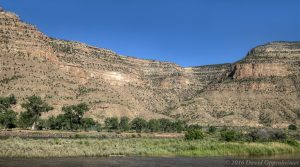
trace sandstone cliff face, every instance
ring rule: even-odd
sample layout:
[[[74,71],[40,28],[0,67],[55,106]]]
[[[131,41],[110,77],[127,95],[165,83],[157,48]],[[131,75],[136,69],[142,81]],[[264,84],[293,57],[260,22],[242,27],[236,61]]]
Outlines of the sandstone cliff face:
[[[33,26],[23,22],[14,14],[0,10],[0,58],[1,62],[0,69],[0,95],[4,96],[13,93],[22,101],[27,96],[34,94],[42,96],[55,107],[54,112],[50,112],[43,116],[60,113],[61,106],[85,101],[89,103],[91,109],[88,115],[100,121],[107,117],[115,116],[142,117],[147,119],[163,117],[173,119],[177,118],[186,120],[190,123],[225,125],[248,125],[257,126],[269,124],[282,125],[299,121],[299,112],[300,82],[299,71],[300,62],[299,53],[300,47],[299,43],[272,43],[255,48],[242,60],[233,64],[226,64],[184,68],[172,63],[138,59],[133,57],[122,56],[110,50],[89,46],[81,43],[61,40],[50,38],[44,35]],[[21,106],[16,106],[17,111],[21,110]]]
[[[250,51],[248,55],[242,60],[232,65],[230,72],[226,73],[221,82],[210,84],[195,98],[182,104],[173,114],[179,117],[183,117],[195,123],[210,124],[227,125],[229,124],[239,126],[247,125],[254,126],[274,125],[275,126],[287,126],[290,122],[299,123],[300,110],[299,91],[300,66],[299,62],[300,58],[299,49],[300,43],[294,42],[276,42],[257,47]],[[184,111],[190,111],[189,113]]]

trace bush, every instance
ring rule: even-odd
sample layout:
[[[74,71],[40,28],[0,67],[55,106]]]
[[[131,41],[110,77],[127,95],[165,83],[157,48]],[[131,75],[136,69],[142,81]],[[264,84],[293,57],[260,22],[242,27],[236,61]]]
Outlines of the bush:
[[[47,121],[43,119],[39,119],[37,122],[36,127],[37,130],[42,130],[46,128],[47,126],[46,121],[47,123]]]
[[[129,122],[129,118],[127,117],[121,117],[119,125],[119,128],[123,131],[128,131],[130,128]]]
[[[293,124],[292,124],[288,126],[288,129],[291,130],[297,130],[297,126]]]
[[[106,118],[105,123],[105,127],[109,130],[107,131],[118,130],[119,126],[118,119],[117,117],[113,117],[111,118]]]
[[[208,128],[208,132],[211,133],[215,133],[217,129],[215,126],[211,126]]]
[[[17,101],[14,95],[13,94],[8,97],[0,97],[0,109],[3,108],[1,109],[6,109],[11,108],[11,105],[13,105],[17,103]]]
[[[185,139],[188,140],[199,140],[204,138],[204,135],[200,129],[189,129],[185,134]]]
[[[81,123],[82,128],[86,131],[91,130],[95,127],[96,123],[92,118],[82,118]]]
[[[137,133],[141,133],[143,129],[145,129],[147,126],[147,121],[141,118],[136,118],[131,121],[131,125],[132,129],[134,129]]]
[[[148,124],[148,128],[150,131],[151,132],[156,132],[160,131],[160,121],[155,119],[150,119],[152,120],[149,120]]]
[[[190,125],[189,124],[188,129],[202,129],[202,126],[201,126],[197,124],[192,124],[194,125]]]
[[[237,132],[233,130],[225,130],[221,132],[221,139],[225,141],[236,141],[240,140],[242,136]]]
[[[286,143],[292,146],[299,146],[299,143],[294,139],[286,139],[285,142]]]
[[[248,140],[249,141],[253,141],[254,142],[259,140],[260,138],[260,137],[257,130],[255,130],[250,132],[249,132],[247,136]]]
[[[276,140],[283,140],[287,139],[287,136],[285,132],[281,131],[276,131],[272,134],[271,139]]]
[[[184,129],[185,131],[186,123],[180,120],[175,120],[177,121],[173,122],[173,126],[172,126],[175,132],[176,131],[177,133],[181,133]]]
[[[96,123],[95,128],[95,129],[97,132],[101,132],[102,128],[101,124],[100,123]]]
[[[27,128],[32,125],[34,121],[31,116],[28,112],[21,112],[19,118],[18,122],[18,126],[22,128]]]
[[[160,131],[165,132],[171,132],[173,128],[172,127],[172,122],[168,119],[163,118],[158,120],[160,123]]]

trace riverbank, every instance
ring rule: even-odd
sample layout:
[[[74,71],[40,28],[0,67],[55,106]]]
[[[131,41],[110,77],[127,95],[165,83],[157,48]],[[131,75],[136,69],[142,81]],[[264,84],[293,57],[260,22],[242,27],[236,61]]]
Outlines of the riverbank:
[[[111,139],[96,139],[92,138],[72,139],[49,139],[9,138],[0,140],[0,157],[12,157],[35,158],[60,157],[93,157],[116,156],[158,156],[162,157],[167,156],[181,156],[190,157],[213,156],[257,156],[266,155],[287,154],[300,153],[299,141],[297,146],[279,142],[226,142],[210,140],[199,140],[189,141],[182,139],[167,139],[159,138],[161,139],[149,138],[133,138],[123,139],[119,138]]]
[[[153,138],[184,138],[184,133],[138,133],[130,132],[132,133],[124,132],[108,132],[86,131],[73,131],[75,132],[69,131],[65,131],[45,130],[41,131],[23,130],[14,130],[6,131],[2,130],[1,132],[0,130],[0,139],[4,139],[14,137],[24,138],[41,139],[48,139],[53,138],[51,139],[60,138],[70,139],[87,138],[103,139],[110,138],[134,138],[138,137]]]

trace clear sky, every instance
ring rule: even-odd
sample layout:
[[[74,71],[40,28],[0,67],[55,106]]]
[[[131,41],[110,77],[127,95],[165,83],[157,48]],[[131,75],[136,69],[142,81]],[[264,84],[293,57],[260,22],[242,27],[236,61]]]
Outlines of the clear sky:
[[[258,45],[272,41],[300,41],[300,0],[1,0],[0,3],[5,9],[17,13],[25,21],[34,24],[43,32],[47,35],[53,37],[83,42],[91,45],[110,49],[120,54],[142,58],[174,62],[183,66],[191,66],[234,62],[244,57],[249,50]]]

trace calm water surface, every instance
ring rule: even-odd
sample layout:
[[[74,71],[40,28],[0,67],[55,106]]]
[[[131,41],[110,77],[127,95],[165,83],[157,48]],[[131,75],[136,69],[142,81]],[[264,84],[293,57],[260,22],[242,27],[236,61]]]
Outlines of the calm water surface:
[[[300,166],[300,155],[287,155],[283,156],[269,157],[242,157],[236,158],[214,157],[186,158],[188,157],[114,157],[110,158],[106,157],[100,158],[64,158],[38,159],[34,158],[32,159],[12,158],[14,159],[4,158],[0,159],[0,167],[221,167],[226,166],[230,167],[237,166],[246,166],[247,162],[249,167],[260,166],[267,166],[266,164],[258,163],[262,161],[271,162],[285,161],[298,162],[298,164],[293,163],[289,165],[278,165],[278,164],[272,167],[287,166],[296,167]]]

